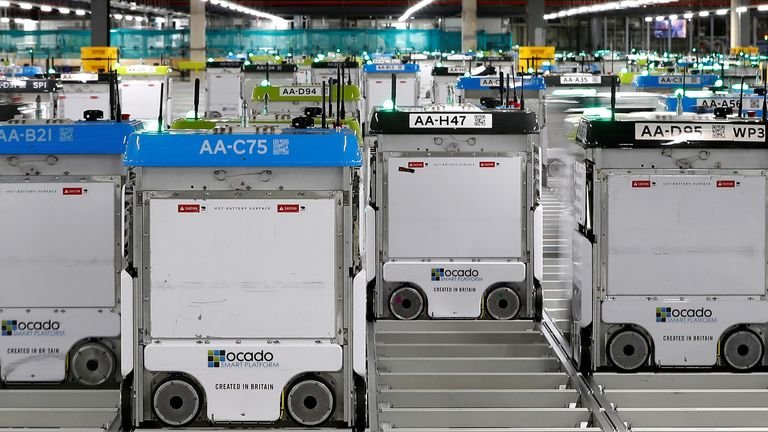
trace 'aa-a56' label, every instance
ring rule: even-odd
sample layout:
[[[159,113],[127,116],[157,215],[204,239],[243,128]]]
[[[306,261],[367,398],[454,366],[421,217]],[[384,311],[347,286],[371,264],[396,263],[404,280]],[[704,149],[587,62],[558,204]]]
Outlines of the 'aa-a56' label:
[[[422,114],[409,114],[409,128],[450,128],[454,129],[459,128],[492,128],[492,114],[476,114],[472,113],[464,114],[451,114],[426,113]]]

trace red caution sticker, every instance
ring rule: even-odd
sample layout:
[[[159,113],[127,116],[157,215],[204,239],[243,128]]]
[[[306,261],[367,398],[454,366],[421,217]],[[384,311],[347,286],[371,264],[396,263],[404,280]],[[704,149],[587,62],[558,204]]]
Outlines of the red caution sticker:
[[[297,204],[278,204],[277,209],[278,213],[299,213],[301,207]]]
[[[200,213],[202,207],[198,204],[179,204],[178,207],[178,213]]]
[[[408,162],[408,168],[424,168],[425,166],[425,162]]]
[[[492,161],[481,161],[480,160],[479,165],[481,168],[492,168],[496,167],[496,162]]]
[[[83,195],[83,188],[63,188],[63,195],[71,196],[74,195]]]
[[[719,188],[735,188],[737,183],[733,180],[718,180],[715,185]]]
[[[650,188],[652,184],[650,180],[633,180],[632,183],[632,187],[635,188]]]

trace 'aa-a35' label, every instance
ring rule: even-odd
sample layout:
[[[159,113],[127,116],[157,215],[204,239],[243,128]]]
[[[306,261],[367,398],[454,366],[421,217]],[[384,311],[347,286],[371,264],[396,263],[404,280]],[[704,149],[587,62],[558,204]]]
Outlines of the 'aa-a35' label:
[[[560,77],[560,84],[601,84],[601,77],[592,75],[564,75]]]
[[[492,128],[492,114],[476,114],[472,113],[464,114],[453,114],[426,113],[422,114],[409,114],[409,128],[416,128]]]
[[[761,142],[766,141],[766,131],[764,125],[734,124],[725,124],[663,123],[636,123],[635,128],[635,139],[653,141],[673,140],[688,141],[728,141]]]

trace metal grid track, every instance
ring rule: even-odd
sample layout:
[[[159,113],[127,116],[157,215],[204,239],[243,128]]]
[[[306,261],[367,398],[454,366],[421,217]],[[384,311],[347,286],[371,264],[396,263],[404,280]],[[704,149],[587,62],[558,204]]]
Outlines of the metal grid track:
[[[3,389],[0,393],[0,431],[12,429],[18,431],[22,428],[41,432],[47,429],[63,430],[67,432],[99,431],[106,430],[114,421],[117,415],[119,400],[119,392],[115,390],[48,390],[44,389],[28,390]]]
[[[572,377],[565,370],[557,354],[536,324],[530,321],[454,321],[423,320],[419,321],[379,321],[373,324],[372,375],[369,405],[372,412],[372,431],[404,432],[477,431],[492,429],[496,431],[596,431],[592,411],[586,407]]]
[[[707,373],[661,372],[628,374],[608,373],[599,373],[590,378],[590,384],[599,394],[598,398],[609,409],[613,409],[626,426],[626,430],[637,432],[682,431],[768,431],[768,373],[731,373],[719,372]]]
[[[569,334],[572,317],[571,306],[572,278],[571,267],[571,238],[566,225],[569,218],[568,207],[554,189],[544,188],[540,202],[544,211],[543,234],[543,278],[542,285],[544,300],[544,308],[549,314],[560,331],[565,335]]]

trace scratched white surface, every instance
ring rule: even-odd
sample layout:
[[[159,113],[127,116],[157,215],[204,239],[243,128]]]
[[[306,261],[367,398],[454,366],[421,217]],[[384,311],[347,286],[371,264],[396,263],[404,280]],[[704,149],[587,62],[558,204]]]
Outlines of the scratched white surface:
[[[691,175],[687,176],[645,176],[611,175],[608,181],[608,295],[761,295],[765,293],[765,260],[766,182],[765,177]],[[632,180],[650,180],[655,184],[649,188],[632,188]],[[717,180],[740,182],[735,188],[717,188]]]
[[[150,305],[153,337],[193,338],[197,336],[229,338],[331,338],[335,332],[335,297],[334,292],[336,260],[334,255],[335,233],[335,203],[332,199],[302,200],[196,200],[152,199],[150,206],[150,262],[151,282]],[[296,213],[277,213],[277,204],[296,204],[305,206],[306,210]],[[178,213],[178,204],[199,204],[206,209],[199,213]]]

